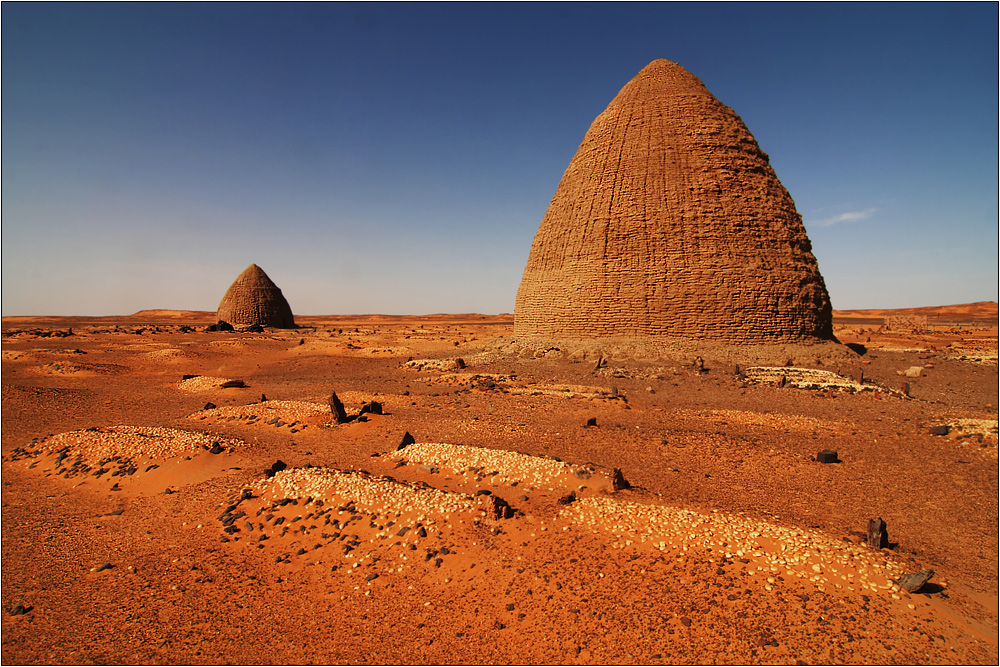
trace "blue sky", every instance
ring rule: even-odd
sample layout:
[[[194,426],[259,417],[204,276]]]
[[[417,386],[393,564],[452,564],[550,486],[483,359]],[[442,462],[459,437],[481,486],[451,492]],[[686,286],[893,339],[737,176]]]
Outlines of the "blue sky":
[[[560,179],[592,120],[640,69],[657,57],[681,63],[742,117],[797,203],[836,309],[885,308],[939,305],[998,299],[998,7],[997,3],[639,4],[65,4],[2,4],[2,315],[114,315],[150,308],[214,310],[230,282],[250,263],[258,263],[282,289],[295,314],[511,312],[533,236]]]

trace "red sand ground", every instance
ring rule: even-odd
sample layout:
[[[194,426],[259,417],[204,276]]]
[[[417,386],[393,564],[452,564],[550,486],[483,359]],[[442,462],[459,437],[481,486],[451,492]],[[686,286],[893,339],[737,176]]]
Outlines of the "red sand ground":
[[[503,357],[488,342],[511,331],[510,316],[299,317],[303,329],[255,334],[203,332],[213,314],[152,310],[121,318],[7,318],[3,319],[2,658],[5,663],[997,663],[998,527],[996,303],[931,311],[923,331],[888,331],[880,324],[889,311],[836,313],[836,335],[867,350],[854,367],[821,369],[866,377],[868,392],[752,384],[709,358],[701,374],[685,359],[653,364],[611,359],[599,370],[591,363]],[[349,477],[365,488],[390,475],[407,495],[489,502],[484,490],[507,501],[517,513],[494,522],[472,510],[365,509],[366,497],[328,493],[322,505],[280,487],[263,472],[279,459],[295,469],[308,465],[370,473]],[[450,443],[548,458],[530,465],[570,464],[568,475],[544,484],[413,460],[418,449],[395,451],[406,431],[420,443]],[[107,438],[116,425],[174,428],[208,435],[223,451],[156,452],[157,437],[121,436],[120,447],[145,450],[129,463],[92,461],[85,443],[60,462],[47,436],[96,427],[73,438]],[[285,400],[323,404],[333,389],[353,414],[367,401],[380,401],[386,414],[338,426],[323,415],[295,415]],[[935,569],[930,585],[913,595],[877,585],[925,567]],[[860,535],[875,516],[887,522],[890,547],[872,553]],[[184,374],[244,380],[244,388],[180,386]],[[612,469],[620,467],[633,489],[611,492]],[[812,459],[822,449],[837,450],[841,463],[824,465]],[[739,520],[747,525],[708,537],[706,529]],[[218,520],[242,512],[231,533]],[[589,524],[583,520],[598,506],[612,508]],[[948,436],[930,435],[930,427],[951,424]],[[857,584],[865,572],[877,590]],[[419,369],[409,359],[439,361]]]

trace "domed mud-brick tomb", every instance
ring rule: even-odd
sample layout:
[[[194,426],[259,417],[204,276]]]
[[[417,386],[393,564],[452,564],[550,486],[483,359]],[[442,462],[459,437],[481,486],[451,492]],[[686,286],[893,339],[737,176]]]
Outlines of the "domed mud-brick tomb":
[[[292,312],[280,289],[276,286],[262,269],[255,264],[251,264],[239,275],[226,292],[217,310],[217,320],[236,326],[250,326],[254,325],[276,328],[295,328]]]
[[[828,294],[795,204],[741,119],[712,95],[698,78],[671,61],[654,60],[629,82],[594,121],[568,167],[537,232],[516,298],[514,337],[521,339],[568,340],[618,339],[712,341],[723,344],[750,345],[833,341],[832,312]]]

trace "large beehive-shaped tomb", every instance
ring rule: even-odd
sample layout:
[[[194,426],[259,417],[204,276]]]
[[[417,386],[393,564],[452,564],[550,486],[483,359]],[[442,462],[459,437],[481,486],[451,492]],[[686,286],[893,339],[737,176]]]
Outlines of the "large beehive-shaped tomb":
[[[295,328],[292,312],[281,291],[260,267],[252,263],[236,279],[227,290],[217,309],[217,320],[236,326],[249,326],[254,325],[277,328]]]
[[[792,199],[740,117],[712,95],[698,78],[671,61],[654,60],[629,82],[593,122],[562,179],[537,232],[516,298],[514,338],[558,340],[573,339],[698,340],[729,344],[775,344],[833,340],[831,303],[805,230]]]

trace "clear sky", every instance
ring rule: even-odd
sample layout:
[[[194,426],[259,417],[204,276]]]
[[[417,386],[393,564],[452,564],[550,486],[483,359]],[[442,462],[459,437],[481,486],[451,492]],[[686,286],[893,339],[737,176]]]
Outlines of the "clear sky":
[[[154,308],[214,310],[233,278],[255,262],[279,285],[296,314],[510,312],[536,229],[567,165],[593,119],[637,72],[656,57],[678,61],[742,117],[797,203],[836,309],[889,308],[953,304],[998,299],[998,3],[636,4],[199,4],[5,4],[2,10],[2,314],[113,315]]]

